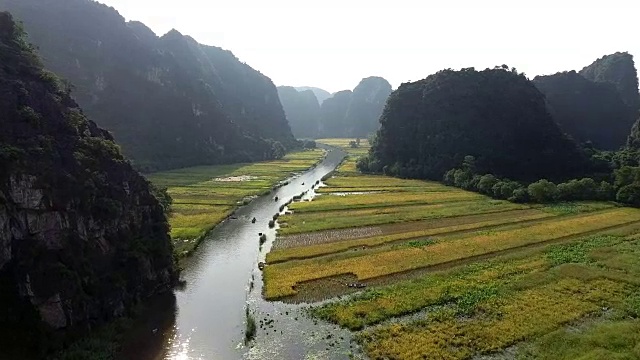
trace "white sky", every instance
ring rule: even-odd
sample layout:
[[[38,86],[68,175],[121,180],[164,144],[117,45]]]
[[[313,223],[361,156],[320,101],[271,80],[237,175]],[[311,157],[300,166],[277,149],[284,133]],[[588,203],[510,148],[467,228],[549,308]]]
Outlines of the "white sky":
[[[355,87],[361,78],[369,76],[384,76],[395,88],[402,82],[419,80],[443,68],[475,67],[479,69],[505,64],[524,72],[530,77],[565,70],[580,69],[603,55],[619,51],[627,51],[638,57],[635,62],[640,66],[640,0],[445,0],[439,1],[421,0],[208,0],[98,0],[117,9],[126,19],[142,21],[160,36],[173,28],[205,44],[218,46],[230,50],[241,60],[270,77],[277,85],[316,86],[332,92]]]

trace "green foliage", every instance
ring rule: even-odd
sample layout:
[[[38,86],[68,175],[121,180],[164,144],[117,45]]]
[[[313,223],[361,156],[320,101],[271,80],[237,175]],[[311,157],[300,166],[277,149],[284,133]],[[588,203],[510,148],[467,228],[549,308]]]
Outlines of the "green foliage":
[[[516,190],[523,189],[521,184],[517,182],[508,180],[500,180],[492,187],[493,197],[500,199],[507,199],[511,198]]]
[[[616,360],[630,360],[640,358],[640,320],[624,320],[619,321],[590,324],[574,329],[560,329],[536,339],[530,345],[520,349],[517,359],[522,360],[572,360],[576,359],[585,360],[607,359]]]
[[[304,140],[302,146],[303,149],[316,149],[317,146],[316,141],[312,140]]]
[[[162,206],[166,214],[171,211],[171,206],[173,202],[173,199],[168,192],[168,187],[159,187],[151,183],[150,184],[150,190],[152,193]]]
[[[561,201],[599,200],[614,200],[614,187],[609,183],[603,180],[599,185],[591,178],[573,179],[557,185],[544,179],[530,184],[526,187],[519,183],[506,179],[502,180],[491,174],[479,175],[474,173],[475,161],[474,157],[466,156],[461,168],[448,170],[445,174],[443,180],[445,184],[454,186],[488,195],[497,199],[505,199],[512,202],[523,203],[529,202],[546,203]],[[616,184],[621,184],[631,181],[635,181],[636,175],[634,168],[624,168],[619,170]]]
[[[592,250],[601,247],[610,245],[621,241],[621,237],[611,236],[595,236],[574,243],[559,245],[555,245],[548,248],[545,252],[548,261],[554,266],[570,263],[586,263],[591,261],[589,255]]]
[[[253,316],[250,312],[248,306],[247,306],[245,314],[246,319],[245,338],[244,343],[245,341],[245,345],[252,341],[255,338],[257,329],[255,320]]]
[[[640,183],[632,183],[634,184],[625,185],[619,189],[616,195],[616,201],[637,207],[640,207]]]
[[[596,199],[605,194],[607,190],[607,186],[601,184],[599,187],[593,179],[589,178],[584,178],[580,180],[572,179],[569,182],[558,184],[557,189],[557,198],[568,201],[575,200],[587,200]],[[603,187],[602,191],[600,191],[600,187]]]
[[[640,167],[624,166],[614,171],[614,179],[615,177],[614,186],[618,188],[638,182],[640,182]]]
[[[421,81],[404,84],[390,96],[382,116],[380,129],[366,161],[362,160],[360,170],[378,172],[386,168],[387,174],[441,180],[446,171],[463,162],[465,155],[475,157],[473,173],[488,174],[519,180],[535,181],[541,178],[559,179],[570,178],[585,172],[589,167],[586,157],[575,144],[564,135],[547,111],[544,97],[525,76],[514,71],[499,68],[480,71],[465,69],[459,71],[443,70]]]
[[[499,181],[494,175],[490,174],[486,174],[481,177],[477,185],[477,188],[479,192],[487,195],[493,195],[494,193],[493,189],[496,184],[498,184]]]

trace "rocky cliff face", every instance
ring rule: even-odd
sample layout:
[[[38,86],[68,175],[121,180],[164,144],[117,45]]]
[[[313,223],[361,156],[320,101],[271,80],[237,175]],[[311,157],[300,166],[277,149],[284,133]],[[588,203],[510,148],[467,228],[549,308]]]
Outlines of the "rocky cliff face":
[[[369,135],[375,133],[379,127],[379,120],[387,100],[392,91],[391,85],[384,79],[380,77],[369,77],[362,80],[353,91],[348,90],[339,92],[323,102],[321,107],[320,118],[321,137],[356,137],[365,138]]]
[[[362,80],[353,91],[352,99],[345,117],[346,133],[348,137],[365,137],[376,132],[380,126],[379,119],[384,109],[387,100],[392,91],[392,88],[388,81],[380,77],[369,77]]]
[[[634,110],[636,111],[640,109],[640,96],[638,92],[638,77],[634,62],[632,55],[626,52],[619,52],[604,56],[580,71],[580,75],[594,82],[607,83],[614,85],[620,94],[624,102]]]
[[[351,90],[345,90],[336,93],[331,97],[327,99],[322,103],[320,111],[320,137],[347,137],[346,130],[345,117],[349,107],[353,94]]]
[[[327,99],[331,97],[333,95],[327,91],[323,89],[315,87],[310,87],[304,86],[302,87],[294,87],[297,91],[301,92],[309,90],[313,92],[317,99],[320,105]]]
[[[38,46],[48,68],[72,82],[75,87],[74,96],[90,117],[98,124],[111,132],[124,151],[141,169],[154,170],[204,164],[259,160],[273,158],[276,140],[286,147],[294,146],[295,142],[281,106],[276,89],[270,79],[237,59],[231,52],[215,47],[202,45],[174,30],[160,37],[140,22],[127,22],[114,9],[90,0],[0,0],[0,9],[11,11],[15,17],[23,22],[31,41]]]
[[[319,126],[320,106],[315,95],[311,90],[299,91],[292,87],[284,86],[280,86],[278,90],[279,97],[292,130],[295,137],[300,138],[317,138],[319,135]]]
[[[11,353],[12,344],[39,357],[64,342],[68,335],[82,331],[122,314],[141,299],[170,288],[176,277],[167,223],[163,208],[153,194],[149,184],[123,157],[109,134],[87,119],[69,94],[67,85],[42,68],[40,61],[8,13],[0,13],[0,199],[0,335],[4,341],[0,355]]]

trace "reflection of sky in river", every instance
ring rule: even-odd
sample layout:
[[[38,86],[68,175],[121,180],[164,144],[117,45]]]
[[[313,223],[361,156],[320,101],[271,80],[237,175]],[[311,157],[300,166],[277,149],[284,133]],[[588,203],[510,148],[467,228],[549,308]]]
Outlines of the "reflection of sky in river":
[[[192,349],[190,349],[190,344],[193,333],[195,333],[196,329],[192,329],[187,335],[181,333],[177,327],[174,330],[174,334],[172,338],[168,339],[167,350],[165,357],[165,359],[170,360],[205,360],[205,358],[201,355],[192,354]]]

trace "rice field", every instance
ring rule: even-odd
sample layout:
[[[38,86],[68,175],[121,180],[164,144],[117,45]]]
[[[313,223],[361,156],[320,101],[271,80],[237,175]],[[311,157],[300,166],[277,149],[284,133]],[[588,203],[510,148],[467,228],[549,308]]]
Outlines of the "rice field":
[[[151,174],[147,176],[151,182],[160,187],[166,187],[173,200],[170,217],[171,233],[177,255],[182,256],[190,254],[206,234],[219,223],[231,215],[237,207],[248,202],[255,197],[270,192],[272,188],[295,173],[303,171],[317,163],[324,155],[324,151],[319,149],[290,153],[280,160],[246,164],[221,165],[186,168]]]
[[[370,359],[602,359],[640,359],[640,210],[603,202],[582,202],[546,205],[524,205],[494,200],[437,183],[360,174],[355,169],[354,156],[347,159],[318,192],[313,201],[293,202],[288,209],[293,213],[279,217],[278,237],[266,259],[263,294],[267,299],[291,302],[330,300],[310,309],[312,315],[356,332],[356,339]],[[349,150],[347,140],[330,139],[333,143],[356,155],[358,150]]]

